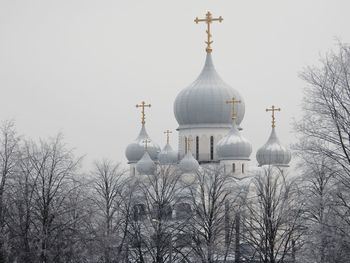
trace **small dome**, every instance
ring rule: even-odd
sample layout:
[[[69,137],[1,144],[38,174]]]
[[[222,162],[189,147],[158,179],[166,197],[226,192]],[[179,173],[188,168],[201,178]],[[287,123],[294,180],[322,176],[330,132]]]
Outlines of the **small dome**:
[[[216,146],[217,155],[219,160],[249,160],[250,155],[252,151],[252,147],[250,142],[241,135],[238,129],[236,122],[234,122],[231,129],[228,134],[221,139]]]
[[[283,146],[280,142],[276,134],[275,129],[273,127],[269,138],[267,142],[257,151],[256,158],[259,164],[259,166],[266,165],[287,166],[288,166],[289,163],[291,159],[291,154],[290,150]]]
[[[237,114],[237,124],[239,125],[243,119],[245,111],[245,106],[244,101],[240,94],[223,81],[216,71],[212,61],[211,54],[207,54],[205,65],[197,79],[189,86],[181,91],[176,98],[174,105],[174,113],[180,128],[207,127],[231,127],[231,108],[225,105],[225,101],[234,97],[236,99],[242,102],[234,107]]]
[[[199,164],[197,160],[195,159],[191,153],[191,152],[188,151],[187,153],[181,161],[180,160],[179,166],[181,170],[185,173],[194,173],[198,170],[199,166]]]
[[[140,174],[145,175],[149,175],[154,174],[154,173],[156,169],[156,165],[152,159],[147,151],[145,151],[144,154],[141,159],[137,162],[136,167],[137,170]]]
[[[176,164],[178,161],[178,153],[172,149],[172,148],[169,143],[167,143],[159,154],[158,157],[159,163],[162,164]]]
[[[143,141],[147,139],[151,141],[147,143],[147,150],[151,159],[155,161],[156,160],[157,160],[158,153],[160,152],[160,147],[155,143],[151,140],[146,131],[146,129],[144,125],[143,124],[141,130],[135,141],[127,146],[125,154],[130,164],[131,163],[135,163],[139,161],[142,157],[143,156],[145,151],[144,152],[145,145]]]

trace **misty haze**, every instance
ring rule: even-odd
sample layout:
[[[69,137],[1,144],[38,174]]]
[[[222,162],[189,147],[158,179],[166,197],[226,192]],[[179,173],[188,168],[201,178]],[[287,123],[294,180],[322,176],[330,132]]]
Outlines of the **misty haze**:
[[[350,256],[350,59],[349,2],[345,0],[268,1],[128,1],[94,0],[50,1],[0,0],[0,212],[0,263],[324,263],[348,263]]]

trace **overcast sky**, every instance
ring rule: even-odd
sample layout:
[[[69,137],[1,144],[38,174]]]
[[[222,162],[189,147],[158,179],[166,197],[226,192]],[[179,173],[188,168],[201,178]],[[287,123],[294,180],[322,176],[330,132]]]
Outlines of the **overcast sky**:
[[[345,42],[350,42],[350,0],[229,0],[225,1],[185,0],[168,1],[162,0],[135,1],[47,0],[0,0],[0,120],[14,119],[19,133],[33,139],[46,138],[62,131],[69,146],[76,149],[77,155],[85,155],[84,166],[88,168],[94,159],[107,158],[126,163],[124,152],[127,144],[136,138],[140,128],[140,114],[134,105],[142,100],[152,103],[152,108],[147,111],[147,129],[150,137],[163,147],[165,140],[163,133],[165,129],[176,130],[177,124],[173,112],[173,103],[177,94],[196,79],[203,65],[205,57],[205,25],[196,25],[193,21],[196,16],[203,16],[209,9],[215,17],[221,15],[224,19],[223,23],[213,25],[213,59],[217,70],[223,79],[242,94],[246,103],[246,114],[242,123],[245,137],[252,142],[254,151],[251,157],[255,161],[255,152],[269,137],[271,116],[264,111],[267,106],[274,104],[283,108],[277,117],[277,131],[282,142],[287,145],[296,141],[292,131],[292,121],[301,117],[300,107],[304,83],[298,77],[298,73],[307,65],[317,64],[319,56],[336,46],[336,37]],[[171,139],[173,146],[177,149],[177,136],[173,135]]]

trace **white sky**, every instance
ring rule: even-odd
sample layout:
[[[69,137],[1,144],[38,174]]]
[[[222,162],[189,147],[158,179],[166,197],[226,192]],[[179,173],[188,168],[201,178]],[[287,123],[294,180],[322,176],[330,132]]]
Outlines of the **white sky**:
[[[85,155],[84,166],[88,168],[93,160],[104,158],[125,162],[124,152],[127,144],[136,138],[140,128],[140,114],[134,105],[142,100],[152,103],[152,109],[147,111],[147,129],[151,138],[163,146],[165,141],[164,130],[178,128],[173,112],[173,103],[177,94],[194,80],[201,70],[205,57],[205,25],[195,25],[193,19],[197,16],[203,16],[208,9],[216,16],[223,15],[224,23],[213,25],[213,57],[216,68],[223,79],[242,94],[246,103],[246,115],[242,124],[245,136],[252,142],[254,151],[251,157],[255,161],[255,151],[266,141],[270,131],[270,115],[263,110],[273,104],[283,108],[277,119],[278,136],[286,144],[294,143],[295,139],[291,131],[293,118],[300,118],[300,106],[304,84],[298,77],[298,73],[307,65],[317,64],[319,55],[336,46],[336,37],[345,42],[350,42],[350,0],[240,0],[232,1],[178,0],[174,1],[156,0],[141,1],[43,0],[0,0],[0,120],[15,119],[19,133],[35,139],[49,137],[62,131],[69,146],[76,148],[77,155]],[[171,143],[176,149],[177,137],[172,135]]]

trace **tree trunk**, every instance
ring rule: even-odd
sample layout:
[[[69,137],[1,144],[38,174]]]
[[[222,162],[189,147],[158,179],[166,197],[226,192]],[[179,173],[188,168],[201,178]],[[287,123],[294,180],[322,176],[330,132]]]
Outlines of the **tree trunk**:
[[[2,237],[0,237],[0,263],[6,263],[6,260],[4,248]]]
[[[235,216],[235,263],[240,263],[241,254],[240,247],[240,212],[236,212],[238,213]]]

